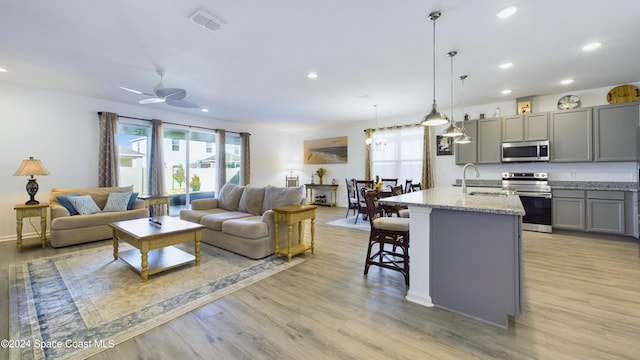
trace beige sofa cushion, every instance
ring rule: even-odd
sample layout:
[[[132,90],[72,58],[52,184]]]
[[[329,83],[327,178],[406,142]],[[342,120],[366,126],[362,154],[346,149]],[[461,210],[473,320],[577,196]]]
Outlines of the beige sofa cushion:
[[[222,224],[222,232],[244,238],[253,239],[257,239],[267,237],[269,233],[268,225],[262,221],[261,216],[252,216],[243,218],[224,221]]]
[[[283,187],[267,186],[265,190],[264,200],[262,208],[262,212],[278,207],[289,205],[296,205],[302,203],[304,186],[296,187]]]
[[[220,190],[218,197],[218,207],[224,209],[232,211],[237,211],[239,202],[241,197],[243,193],[244,187],[229,183],[225,183]]]
[[[224,212],[216,213],[203,216],[200,220],[200,223],[210,229],[218,231],[221,231],[223,222],[228,220],[251,216],[252,215],[247,213],[241,212],[228,211]]]
[[[180,211],[180,219],[196,223],[200,223],[203,216],[209,215],[211,214],[226,213],[229,211],[224,209],[216,208],[210,208],[212,209],[198,210],[194,210],[184,209]]]
[[[265,192],[265,187],[256,187],[247,185],[244,190],[240,199],[238,207],[238,211],[250,213],[254,215],[261,215]]]

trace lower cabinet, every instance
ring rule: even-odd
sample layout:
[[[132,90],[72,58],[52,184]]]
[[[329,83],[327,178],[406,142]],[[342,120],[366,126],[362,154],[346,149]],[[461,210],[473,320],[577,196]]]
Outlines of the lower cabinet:
[[[554,190],[552,200],[552,209],[553,213],[552,220],[552,224],[553,228],[571,230],[586,231],[585,216],[585,192],[582,190]]]
[[[624,193],[615,191],[587,191],[587,231],[620,234],[625,234],[625,214]]]
[[[553,190],[553,227],[558,229],[606,233],[633,236],[638,237],[637,212],[632,205],[638,200],[634,192],[616,191]]]

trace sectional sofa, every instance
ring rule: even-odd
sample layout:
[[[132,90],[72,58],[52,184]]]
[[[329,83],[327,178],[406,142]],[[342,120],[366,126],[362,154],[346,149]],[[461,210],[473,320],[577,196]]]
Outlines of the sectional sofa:
[[[306,204],[306,200],[303,196],[303,186],[297,187],[277,187],[273,186],[259,187],[249,185],[241,186],[227,183],[221,189],[217,198],[194,200],[191,204],[191,209],[185,209],[180,211],[180,218],[184,220],[202,224],[207,227],[202,233],[202,242],[254,259],[264,258],[274,253],[275,243],[275,223],[272,209],[281,206],[299,204]],[[279,224],[279,247],[287,247],[287,224]],[[295,224],[293,241],[297,241],[297,226]]]

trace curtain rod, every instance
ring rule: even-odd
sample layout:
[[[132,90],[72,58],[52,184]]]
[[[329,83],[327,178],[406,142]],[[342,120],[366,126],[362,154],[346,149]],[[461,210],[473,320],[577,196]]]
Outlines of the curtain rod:
[[[221,129],[216,129],[203,127],[180,124],[162,121],[164,125],[165,124],[172,125],[185,126],[189,128],[193,128],[200,129],[217,131]],[[120,118],[123,118],[136,120],[147,121],[151,122],[153,120],[151,119],[147,119],[135,117],[125,116],[121,115],[117,115],[119,119]],[[223,131],[232,133],[236,134],[240,134],[245,133],[247,132],[239,132],[233,131],[225,130]],[[98,112],[97,111],[98,115],[100,115],[104,112]],[[252,134],[248,133],[246,133],[250,135]]]

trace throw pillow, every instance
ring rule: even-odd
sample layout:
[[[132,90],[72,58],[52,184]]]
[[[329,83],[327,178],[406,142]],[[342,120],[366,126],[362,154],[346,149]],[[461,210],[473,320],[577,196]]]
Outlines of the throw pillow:
[[[237,211],[239,202],[245,187],[229,183],[226,183],[220,190],[218,198],[218,207],[227,210],[233,211]]]
[[[68,210],[71,216],[75,215],[79,215],[77,211],[68,199],[68,197],[76,196],[80,195],[76,192],[66,195],[60,195],[56,197],[59,203]]]
[[[106,204],[102,211],[105,212],[126,211],[129,201],[131,197],[131,192],[110,192],[108,196]]]
[[[101,212],[101,210],[96,204],[92,197],[89,195],[82,196],[78,196],[68,197],[68,199],[74,207],[78,212],[79,214],[84,215],[92,214]]]
[[[128,202],[127,209],[128,210],[132,210],[135,202],[136,201],[139,194],[138,192],[132,192],[130,198]]]
[[[238,211],[250,213],[254,215],[262,215],[262,208],[265,192],[265,187],[255,187],[247,185],[244,190],[240,199],[238,207]]]
[[[303,198],[303,192],[304,186],[296,187],[284,187],[267,186],[265,190],[265,194],[264,199],[262,210],[265,211],[278,207],[289,205],[296,205],[301,203]]]

